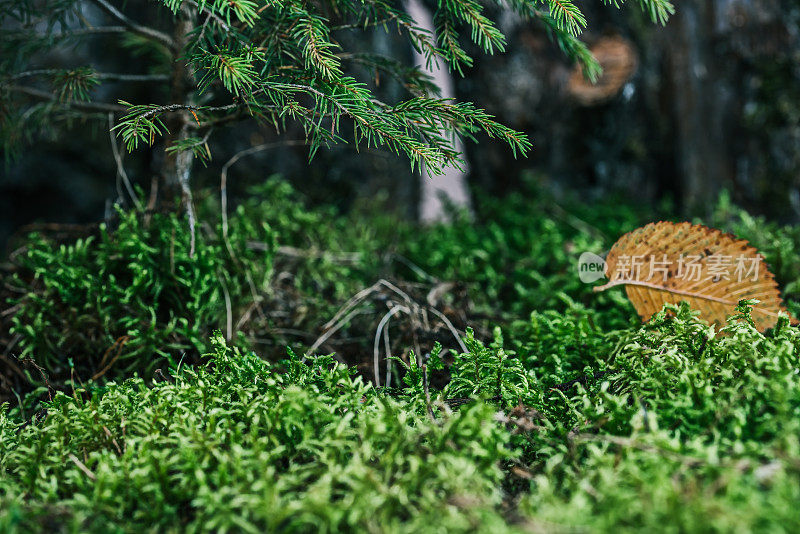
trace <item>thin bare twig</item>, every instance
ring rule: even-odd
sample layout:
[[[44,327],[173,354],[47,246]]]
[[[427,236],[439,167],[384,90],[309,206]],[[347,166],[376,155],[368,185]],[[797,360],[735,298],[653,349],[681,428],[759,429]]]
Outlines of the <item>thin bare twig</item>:
[[[24,372],[14,363],[9,359],[8,359],[6,354],[2,354],[0,357],[0,361],[4,363],[14,372],[24,380],[27,381],[28,379]]]
[[[427,273],[418,266],[412,262],[408,258],[396,253],[392,253],[391,257],[406,266],[413,271],[416,275],[425,280],[435,283],[439,282],[439,280]]]
[[[116,440],[112,435],[109,429],[104,425],[102,427],[107,437],[115,447],[118,453],[118,454],[122,455],[122,450]]]
[[[317,259],[325,259],[332,262],[345,264],[356,263],[362,259],[362,254],[358,252],[354,252],[332,253],[315,249],[302,249],[290,246],[280,246],[275,251],[275,255],[285,256],[294,258]],[[247,247],[252,250],[263,251],[269,250],[267,243],[255,241],[247,242]]]
[[[169,81],[169,75],[150,75],[128,74],[93,72],[90,76],[96,79],[114,82],[122,82],[129,83],[136,82]],[[35,69],[18,73],[7,78],[8,81],[15,81],[23,78],[44,75],[56,75],[64,72],[64,69]]]
[[[71,452],[68,457],[85,475],[95,482],[96,478],[93,472]]]
[[[371,286],[360,291],[346,302],[328,323],[323,326],[323,330],[328,330],[338,321],[340,317],[346,313],[354,306],[362,301],[379,287],[379,282]]]
[[[77,37],[85,35],[96,35],[118,33],[123,33],[129,30],[123,26],[102,26],[100,27],[89,27],[66,31],[52,35],[55,40],[73,37]]]
[[[442,313],[434,308],[429,306],[428,309],[443,321],[455,338],[461,349],[465,354],[468,350],[457,331],[450,320]]]
[[[308,144],[304,141],[297,141],[290,140],[263,144],[251,147],[241,151],[230,158],[222,167],[220,179],[220,184],[222,227],[223,236],[227,248],[233,257],[233,252],[228,239],[228,223],[227,208],[228,204],[227,191],[227,182],[228,172],[231,167],[242,158],[262,151],[281,146],[300,146]]]
[[[97,102],[87,102],[72,100],[68,100],[62,101],[52,94],[35,88],[24,86],[14,85],[10,85],[5,87],[11,91],[23,94],[27,96],[41,100],[57,103],[65,107],[80,110],[91,112],[110,112],[114,113],[127,111],[124,106],[114,104]]]
[[[122,336],[115,341],[105,352],[103,357],[99,365],[102,369],[94,374],[91,378],[92,380],[96,380],[105,375],[105,374],[119,358],[125,345],[130,338],[127,336]],[[114,357],[109,361],[107,365],[103,366],[110,354],[116,347],[116,351]]]
[[[388,311],[382,318],[378,325],[374,340],[374,349],[373,353],[374,359],[374,375],[376,387],[380,387],[379,364],[379,341],[384,328],[393,315],[401,311],[409,313],[408,308],[401,306],[395,306]],[[386,355],[387,359],[387,369],[389,365],[389,356],[388,351]]]
[[[232,323],[232,308],[230,295],[227,286],[223,277],[218,272],[218,275],[223,293],[225,302],[226,310],[226,340],[229,341],[232,339],[233,326]]]
[[[386,357],[387,362],[386,377],[386,387],[391,387],[392,371],[393,367],[391,353],[391,345],[389,335],[389,330],[388,325],[383,331],[384,350]]]
[[[112,153],[116,163],[118,183],[120,179],[124,184],[130,198],[138,211],[142,211],[142,205],[137,196],[134,190],[127,174],[124,168],[123,163],[122,154],[117,144],[115,136],[113,132],[114,120],[114,113],[108,113],[109,127],[109,135],[112,148]]]
[[[319,337],[309,349],[308,353],[312,354],[336,332],[342,327],[349,322],[349,320],[360,312],[360,310],[357,309],[353,310],[329,330]],[[302,361],[305,361],[305,355]]]
[[[91,0],[110,16],[126,27],[132,32],[157,42],[165,46],[171,50],[175,50],[175,43],[171,37],[157,30],[140,24],[129,18],[105,0]]]
[[[226,32],[230,32],[231,28],[219,15],[215,13],[206,6],[201,9],[199,4],[194,0],[185,0],[188,4],[192,5],[198,9],[205,13],[212,19],[220,25]]]

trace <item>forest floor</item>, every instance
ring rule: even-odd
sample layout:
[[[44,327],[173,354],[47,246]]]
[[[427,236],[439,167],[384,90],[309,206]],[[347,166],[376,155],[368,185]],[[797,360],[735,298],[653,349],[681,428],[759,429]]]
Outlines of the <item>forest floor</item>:
[[[764,333],[755,329],[746,306],[741,306],[720,335],[686,306],[669,307],[643,325],[621,288],[598,294],[578,279],[577,258],[584,251],[603,254],[620,235],[656,218],[674,220],[667,209],[656,217],[622,198],[587,203],[551,195],[532,182],[522,192],[500,199],[479,196],[474,217],[454,213],[452,221],[422,228],[391,213],[387,198],[342,214],[329,207],[309,207],[286,183],[272,181],[252,191],[236,210],[222,217],[212,191],[200,198],[196,247],[180,214],[119,212],[111,222],[84,228],[42,226],[16,240],[4,268],[0,322],[0,438],[0,531],[367,531],[374,532],[547,531],[798,531],[800,518],[800,331],[784,322]],[[791,312],[800,316],[800,227],[781,226],[750,215],[721,197],[712,216],[702,222],[748,240],[763,253]]]

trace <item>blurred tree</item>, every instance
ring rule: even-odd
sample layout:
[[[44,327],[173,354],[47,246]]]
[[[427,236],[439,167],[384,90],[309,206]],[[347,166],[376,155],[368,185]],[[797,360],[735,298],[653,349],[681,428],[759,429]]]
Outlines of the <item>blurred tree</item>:
[[[193,160],[209,161],[214,132],[248,118],[282,131],[289,120],[301,125],[312,156],[321,147],[351,139],[358,145],[381,146],[409,157],[413,167],[423,165],[433,175],[461,160],[452,140],[482,132],[506,142],[514,153],[525,154],[531,145],[525,135],[502,125],[476,106],[439,97],[437,86],[418,68],[379,54],[348,52],[338,36],[375,27],[398,31],[429,64],[440,60],[459,75],[473,60],[462,46],[465,29],[473,43],[486,53],[505,50],[505,38],[477,0],[439,1],[433,12],[434,29],[420,28],[399,4],[382,0],[163,0],[152,2],[133,0],[115,5],[109,0],[0,0],[0,138],[8,155],[41,133],[78,120],[113,122],[113,129],[129,151],[163,140],[164,154],[156,196],[164,206],[175,206],[180,198],[193,224],[190,181]],[[492,0],[494,8],[510,8],[525,18],[540,20],[566,54],[583,65],[586,77],[596,78],[599,67],[578,37],[587,21],[571,0]],[[53,68],[37,63],[43,56],[74,42],[104,34],[119,35],[113,42],[133,56],[147,57],[147,73],[101,72],[95,65],[71,65],[69,55],[61,55]],[[130,103],[103,86],[111,82],[157,84],[164,99],[159,103]],[[408,94],[394,103],[380,100],[370,85],[379,72],[401,81]],[[663,23],[674,9],[668,0],[638,0],[653,20]],[[126,176],[113,142],[121,180]],[[619,0],[603,0],[619,8]]]

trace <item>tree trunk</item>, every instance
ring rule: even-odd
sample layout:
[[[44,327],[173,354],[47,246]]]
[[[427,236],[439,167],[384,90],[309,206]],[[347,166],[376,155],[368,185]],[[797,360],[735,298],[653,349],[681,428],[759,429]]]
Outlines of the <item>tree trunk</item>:
[[[446,208],[448,204],[458,208],[472,209],[466,179],[468,171],[467,164],[465,160],[464,171],[450,165],[444,169],[444,174],[440,176],[430,176],[424,165],[422,168],[419,215],[422,221],[429,222],[446,219]],[[446,68],[441,68],[436,61],[431,68],[427,68],[425,58],[421,53],[414,51],[414,60],[421,66],[421,70],[433,78],[434,82],[439,88],[443,98],[455,98],[455,93],[451,76]],[[420,0],[406,0],[406,10],[418,25],[435,36],[435,31],[431,14]],[[464,149],[462,142],[457,136],[454,140],[454,148],[463,155]]]
[[[175,209],[177,198],[185,205],[191,201],[189,181],[193,157],[192,151],[166,152],[167,148],[190,137],[190,129],[193,116],[188,110],[169,114],[165,121],[169,133],[165,137],[164,150],[158,196],[160,205],[168,209]],[[191,95],[194,85],[191,70],[182,56],[189,37],[189,33],[194,27],[196,16],[190,8],[184,5],[181,9],[174,31],[173,38],[175,45],[173,53],[173,66],[170,93],[170,104],[192,105]]]

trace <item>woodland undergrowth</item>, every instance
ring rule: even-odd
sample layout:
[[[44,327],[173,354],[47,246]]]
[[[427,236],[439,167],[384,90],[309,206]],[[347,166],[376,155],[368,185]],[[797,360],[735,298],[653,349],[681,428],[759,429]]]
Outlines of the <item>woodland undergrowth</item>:
[[[200,226],[195,252],[190,256],[188,231],[179,215],[121,212],[78,238],[44,230],[18,239],[6,267],[0,371],[0,531],[345,531],[402,532],[630,530],[711,531],[796,531],[800,526],[800,332],[785,321],[763,334],[754,328],[746,301],[719,334],[685,305],[669,306],[643,325],[621,290],[595,294],[577,278],[576,261],[582,251],[604,252],[621,234],[653,219],[651,215],[618,199],[590,204],[554,196],[531,182],[524,191],[501,199],[478,197],[474,219],[455,213],[452,221],[421,229],[377,203],[341,214],[328,207],[310,207],[286,183],[274,179],[253,191],[231,215],[226,232],[213,194],[198,202]],[[707,223],[749,240],[764,254],[794,315],[800,311],[800,228],[771,224],[734,206],[723,196]]]

